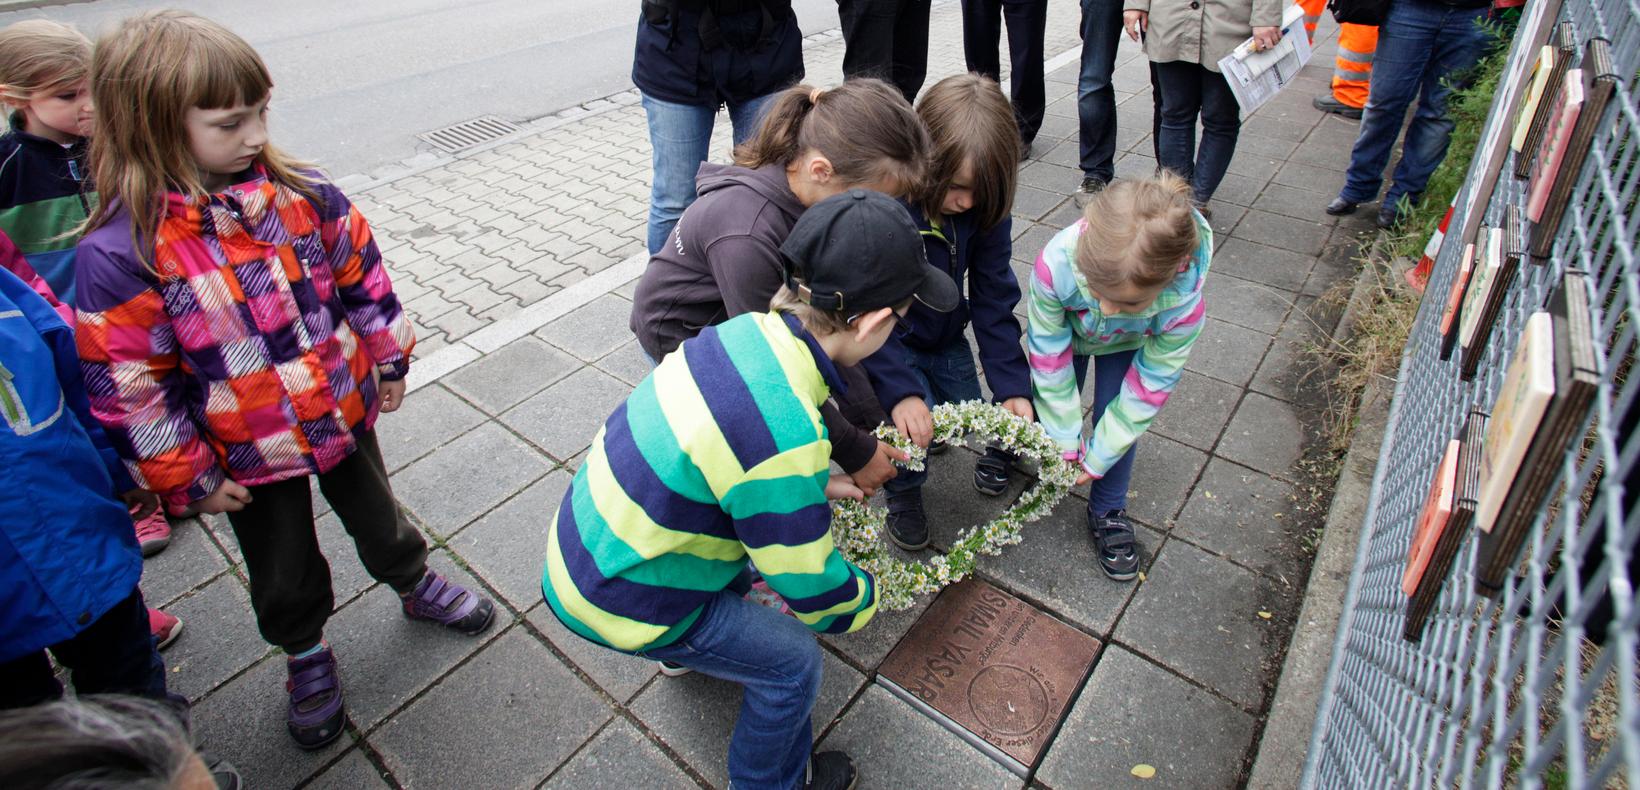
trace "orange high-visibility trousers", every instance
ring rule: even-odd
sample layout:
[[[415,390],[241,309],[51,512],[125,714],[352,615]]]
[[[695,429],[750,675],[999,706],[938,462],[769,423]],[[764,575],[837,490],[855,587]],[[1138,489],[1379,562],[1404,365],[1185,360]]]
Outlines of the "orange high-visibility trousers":
[[[1367,98],[1373,57],[1376,48],[1377,28],[1373,26],[1341,23],[1339,43],[1332,83],[1333,96],[1338,101],[1353,108],[1363,108]],[[1326,9],[1327,0],[1297,0],[1303,11],[1303,23],[1312,45],[1317,24]]]
[[[1362,108],[1366,103],[1378,33],[1376,26],[1341,23],[1339,41],[1332,84],[1333,97],[1341,103],[1356,108]]]

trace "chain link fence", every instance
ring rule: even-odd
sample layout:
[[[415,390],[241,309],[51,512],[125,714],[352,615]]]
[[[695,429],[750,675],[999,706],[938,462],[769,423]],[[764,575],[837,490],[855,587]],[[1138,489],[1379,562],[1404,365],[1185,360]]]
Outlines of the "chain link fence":
[[[1529,0],[1502,78],[1522,83],[1550,25],[1568,19],[1576,25],[1577,67],[1590,37],[1608,39],[1620,84],[1601,120],[1546,262],[1523,258],[1473,381],[1460,380],[1458,359],[1440,360],[1442,312],[1463,251],[1456,214],[1404,352],[1367,514],[1304,772],[1305,787],[1640,787],[1640,704],[1637,700],[1637,636],[1640,620],[1634,593],[1640,521],[1639,379],[1632,369],[1640,326],[1640,268],[1635,249],[1640,233],[1640,112],[1634,91],[1640,71],[1640,6],[1633,0]],[[1479,543],[1474,529],[1465,535],[1419,642],[1403,639],[1408,600],[1401,587],[1411,537],[1443,454],[1471,410],[1491,410],[1526,320],[1547,304],[1568,267],[1587,271],[1601,384],[1588,415],[1574,436],[1509,581],[1494,599],[1478,595],[1472,582]],[[1459,201],[1482,200],[1486,226],[1503,227],[1507,210],[1524,206],[1527,181],[1513,177],[1511,156],[1493,183],[1478,152]],[[1514,125],[1517,103],[1501,88],[1481,142]]]

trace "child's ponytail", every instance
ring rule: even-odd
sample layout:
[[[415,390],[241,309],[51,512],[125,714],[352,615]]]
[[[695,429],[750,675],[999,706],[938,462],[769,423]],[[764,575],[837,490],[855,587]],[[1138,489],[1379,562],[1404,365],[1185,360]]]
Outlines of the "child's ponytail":
[[[832,89],[823,89],[801,84],[785,90],[771,101],[755,134],[735,149],[735,164],[753,169],[769,165],[788,165],[808,150],[828,158],[836,177],[845,183],[892,182],[911,192],[920,190],[925,175],[930,144],[926,129],[900,93],[878,79],[854,79]]]
[[[1086,227],[1077,244],[1076,258],[1079,269],[1091,284],[1111,286],[1127,282],[1146,289],[1168,284],[1176,277],[1186,259],[1197,250],[1199,240],[1190,185],[1171,171],[1164,171],[1148,179],[1118,179],[1091,199],[1083,210]]]

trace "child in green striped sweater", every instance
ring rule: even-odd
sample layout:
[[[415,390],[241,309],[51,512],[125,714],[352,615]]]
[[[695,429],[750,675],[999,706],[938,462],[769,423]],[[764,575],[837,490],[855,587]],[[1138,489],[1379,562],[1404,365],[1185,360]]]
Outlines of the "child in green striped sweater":
[[[812,731],[809,715],[819,691],[822,659],[812,632],[843,633],[860,628],[876,611],[874,578],[841,556],[831,540],[829,498],[862,495],[845,477],[830,478],[830,444],[818,406],[844,387],[836,368],[857,363],[880,348],[915,298],[936,310],[951,311],[960,298],[954,281],[927,263],[919,231],[897,200],[856,188],[808,208],[781,247],[787,278],[769,313],[747,313],[703,330],[664,358],[607,421],[575,476],[549,529],[543,589],[548,606],[567,628],[594,643],[742,684],[746,691],[727,760],[731,785],[738,788],[850,787],[856,774],[847,756],[832,751],[810,758]],[[744,598],[748,557],[793,611],[789,617]]]

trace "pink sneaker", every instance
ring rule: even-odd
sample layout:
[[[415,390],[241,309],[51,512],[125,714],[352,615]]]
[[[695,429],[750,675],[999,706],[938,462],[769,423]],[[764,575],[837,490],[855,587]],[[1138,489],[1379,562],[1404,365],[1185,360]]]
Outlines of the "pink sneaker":
[[[179,636],[183,627],[182,621],[178,618],[155,608],[148,608],[147,611],[151,634],[155,641],[156,649],[163,650],[172,644]]]
[[[171,538],[171,529],[163,512],[158,510],[143,519],[134,519],[134,526],[142,556],[146,558],[155,555],[167,547]]]

